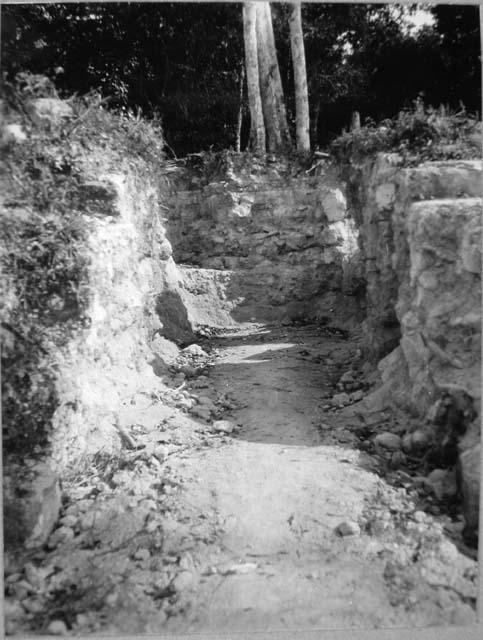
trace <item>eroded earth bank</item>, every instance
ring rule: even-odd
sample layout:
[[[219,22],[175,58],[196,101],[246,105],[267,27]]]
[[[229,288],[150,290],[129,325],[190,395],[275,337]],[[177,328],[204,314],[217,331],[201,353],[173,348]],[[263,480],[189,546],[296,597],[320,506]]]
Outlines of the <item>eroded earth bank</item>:
[[[306,168],[270,158],[265,162],[226,153],[208,169],[197,156],[163,169],[170,182],[87,167],[83,187],[89,231],[90,321],[79,335],[57,353],[59,405],[53,417],[53,433],[48,456],[6,460],[6,633],[32,632],[53,634],[211,632],[354,627],[469,625],[476,621],[480,436],[480,302],[481,162],[475,161],[434,162],[407,169],[396,155],[383,155],[353,166],[343,179],[329,162]]]

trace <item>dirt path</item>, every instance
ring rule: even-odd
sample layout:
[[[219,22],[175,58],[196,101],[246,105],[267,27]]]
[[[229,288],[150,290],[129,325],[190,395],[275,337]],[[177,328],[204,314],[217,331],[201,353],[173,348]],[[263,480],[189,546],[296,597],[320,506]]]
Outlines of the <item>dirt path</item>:
[[[445,554],[453,554],[453,571],[462,574],[471,564],[446,541],[432,518],[417,510],[405,494],[387,486],[374,471],[375,459],[355,448],[356,437],[345,429],[343,420],[325,412],[323,396],[340,370],[349,367],[357,345],[327,336],[322,342],[320,329],[299,329],[275,329],[235,335],[218,341],[218,358],[209,376],[211,397],[226,393],[237,408],[225,416],[240,427],[217,448],[210,448],[178,458],[173,467],[184,480],[180,510],[193,520],[200,515],[216,524],[216,543],[193,551],[200,578],[182,594],[185,615],[169,621],[170,630],[197,631],[237,631],[320,627],[426,625],[470,622],[473,616],[468,597],[460,597],[452,587],[433,588],[424,578],[424,552],[414,559],[423,539],[435,538],[427,550],[430,565],[440,562]],[[401,527],[396,521],[406,511],[409,525]],[[468,590],[471,580],[458,587]],[[340,526],[347,528],[346,535],[341,535]]]
[[[6,558],[6,601],[7,633],[35,632],[59,635],[180,632],[219,632],[294,629],[469,624],[475,621],[478,564],[451,542],[460,539],[462,520],[428,514],[407,472],[399,483],[397,472],[389,472],[384,452],[376,453],[368,438],[399,425],[384,415],[359,417],[354,408],[328,409],[337,379],[353,365],[358,344],[316,327],[252,327],[210,342],[216,348],[211,358],[197,345],[183,351],[175,367],[175,377],[159,396],[141,395],[124,407],[123,419],[131,441],[116,457],[101,454],[65,481],[61,518],[45,547],[27,558]],[[217,417],[237,427],[229,434],[217,431]]]

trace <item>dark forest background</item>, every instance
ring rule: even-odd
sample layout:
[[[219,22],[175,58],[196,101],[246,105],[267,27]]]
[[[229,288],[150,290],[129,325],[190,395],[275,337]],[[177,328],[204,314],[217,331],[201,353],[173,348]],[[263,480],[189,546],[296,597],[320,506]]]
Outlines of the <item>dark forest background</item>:
[[[244,59],[242,17],[242,5],[238,3],[122,3],[79,4],[7,5],[2,7],[2,71],[4,80],[10,81],[21,71],[44,74],[54,79],[61,94],[85,93],[94,88],[109,98],[111,108],[134,110],[147,116],[161,118],[167,142],[177,155],[203,150],[234,147],[240,104],[243,113],[242,148],[247,144],[249,121],[245,86],[240,103],[240,76]],[[378,120],[396,115],[401,109],[410,108],[418,97],[428,105],[446,105],[451,109],[480,114],[481,106],[481,87],[479,10],[477,6],[437,6],[431,9],[435,22],[414,34],[405,27],[401,11],[387,5],[305,4],[302,8],[309,88],[312,145],[322,147],[349,125],[352,111],[359,110],[363,124],[366,119]],[[292,66],[286,4],[272,4],[272,10],[279,60],[291,126],[294,119]]]

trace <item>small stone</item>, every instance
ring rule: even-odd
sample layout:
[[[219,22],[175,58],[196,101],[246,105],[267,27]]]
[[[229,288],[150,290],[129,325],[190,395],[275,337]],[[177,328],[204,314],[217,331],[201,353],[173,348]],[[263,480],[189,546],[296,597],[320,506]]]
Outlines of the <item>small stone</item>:
[[[196,376],[197,370],[196,368],[191,365],[183,365],[180,369],[180,370],[186,377],[187,378],[192,378]]]
[[[361,531],[358,523],[351,521],[344,521],[338,525],[335,529],[336,534],[343,537],[348,536],[355,535],[359,535]]]
[[[105,601],[106,605],[110,606],[114,606],[117,602],[119,597],[119,594],[115,591],[113,591],[106,596]]]
[[[402,446],[402,450],[407,454],[411,453],[412,449],[412,434],[408,433],[407,433],[403,436],[401,446]]]
[[[427,477],[425,480],[425,484],[431,488],[438,500],[440,500],[446,497],[453,497],[457,494],[458,488],[457,489],[456,475],[455,471],[443,469],[434,469]]]
[[[149,559],[151,556],[149,549],[144,548],[137,550],[134,555],[135,560],[143,561]]]
[[[194,582],[194,577],[192,573],[188,571],[183,571],[178,574],[174,580],[173,579],[172,585],[176,591],[181,591],[186,589],[192,586]]]
[[[11,574],[5,578],[5,583],[7,584],[11,584],[17,582],[22,578],[22,574],[18,572]]]
[[[218,432],[231,433],[232,433],[235,427],[234,423],[231,422],[227,420],[218,420],[213,423],[213,430]]]
[[[190,399],[185,398],[180,400],[176,403],[176,407],[181,409],[185,409],[189,411],[194,407],[194,401]]]
[[[411,438],[411,446],[412,450],[419,451],[426,448],[430,444],[430,439],[427,433],[419,429],[412,433]]]
[[[91,529],[93,527],[96,517],[96,512],[92,511],[83,514],[81,518],[80,517],[79,525],[81,530],[84,531]]]
[[[74,531],[69,527],[62,526],[53,532],[48,541],[47,546],[52,549],[60,545],[65,544],[70,541],[74,538]]]
[[[206,421],[209,421],[211,417],[211,412],[208,408],[200,406],[195,406],[190,412],[192,416],[198,417]]]
[[[22,602],[22,605],[27,612],[35,614],[36,613],[40,613],[43,609],[44,607],[42,603],[38,600],[31,598],[32,599],[27,599]]]
[[[400,437],[390,432],[385,432],[378,435],[374,438],[374,444],[378,447],[394,451],[400,449],[402,442]]]
[[[208,355],[200,346],[196,344],[192,344],[182,350],[182,353],[193,357],[208,357]]]
[[[335,436],[339,442],[346,443],[356,442],[357,438],[352,432],[347,429],[342,428],[336,431]]]
[[[157,504],[155,500],[149,498],[145,498],[147,499],[144,499],[139,503],[143,508],[154,511],[157,510]]]
[[[76,615],[76,625],[79,626],[85,626],[85,625],[89,624],[89,618],[86,614],[82,613]]]
[[[331,402],[333,406],[336,406],[341,407],[350,404],[350,398],[348,394],[346,393],[338,393],[340,394],[335,394],[332,398]]]
[[[339,380],[340,383],[352,382],[354,381],[354,377],[353,372],[351,369],[343,374]]]
[[[397,469],[402,466],[406,464],[407,460],[406,455],[401,451],[396,451],[392,454],[390,464],[393,469]]]
[[[78,520],[78,519],[75,515],[71,514],[67,515],[66,515],[59,520],[59,524],[63,526],[69,527],[73,527],[77,524]]]
[[[364,394],[362,390],[357,390],[350,394],[350,400],[353,402],[358,402],[362,400],[364,398]]]
[[[65,623],[61,620],[52,620],[49,624],[46,630],[48,634],[57,635],[66,635],[68,631]]]
[[[195,568],[194,562],[192,557],[190,553],[186,553],[181,559],[179,563],[180,568],[184,570],[193,572]]]
[[[206,409],[212,412],[216,411],[216,407],[213,401],[209,398],[205,396],[203,396],[198,399],[198,403],[199,405],[202,409]]]

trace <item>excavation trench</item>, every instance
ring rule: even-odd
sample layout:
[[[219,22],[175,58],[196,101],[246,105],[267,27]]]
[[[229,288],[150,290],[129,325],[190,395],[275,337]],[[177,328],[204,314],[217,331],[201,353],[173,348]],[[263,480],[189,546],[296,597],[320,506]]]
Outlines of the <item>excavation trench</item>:
[[[71,346],[75,361],[62,360],[62,381],[67,399],[56,414],[55,460],[62,472],[62,506],[57,492],[42,494],[43,542],[6,555],[8,632],[74,633],[213,632],[473,624],[476,616],[477,555],[462,542],[464,520],[456,488],[429,486],[420,461],[402,452],[402,439],[420,430],[421,420],[388,407],[387,392],[414,397],[414,381],[395,374],[412,368],[428,399],[433,398],[425,376],[430,364],[443,382],[453,379],[447,361],[424,361],[426,353],[409,331],[419,321],[421,334],[449,335],[467,364],[457,367],[459,384],[475,383],[477,332],[468,333],[480,297],[468,294],[460,322],[465,328],[463,347],[458,332],[440,326],[426,312],[426,289],[412,292],[409,280],[409,250],[402,239],[413,233],[412,257],[431,240],[440,252],[438,228],[448,270],[456,263],[463,291],[473,292],[476,269],[471,250],[480,200],[435,201],[432,194],[413,211],[408,197],[401,206],[391,197],[418,173],[401,176],[391,164],[380,162],[366,216],[380,216],[363,224],[367,310],[360,300],[361,261],[357,254],[357,233],[331,171],[311,177],[288,174],[286,167],[245,167],[236,179],[175,191],[166,227],[154,228],[156,198],[139,200],[137,188],[117,182],[118,198],[92,225],[91,281],[95,290],[88,332]],[[388,210],[398,223],[409,218],[413,226],[397,235],[400,274],[388,258]],[[361,355],[387,354],[400,339],[401,345],[390,355],[385,397],[378,395],[379,376]],[[460,179],[480,190],[480,167],[456,167],[454,191],[460,192]],[[447,198],[445,170],[432,166],[418,178],[428,190],[428,175],[443,176],[431,193]],[[400,277],[403,286],[406,325],[393,325]],[[435,271],[440,287],[449,281],[446,272]],[[455,241],[449,255],[446,223]],[[147,259],[146,229],[153,230]],[[430,269],[422,259],[414,264],[423,271]],[[427,231],[419,223],[437,218]],[[447,482],[454,472],[439,468]],[[446,212],[452,206],[463,222]]]

